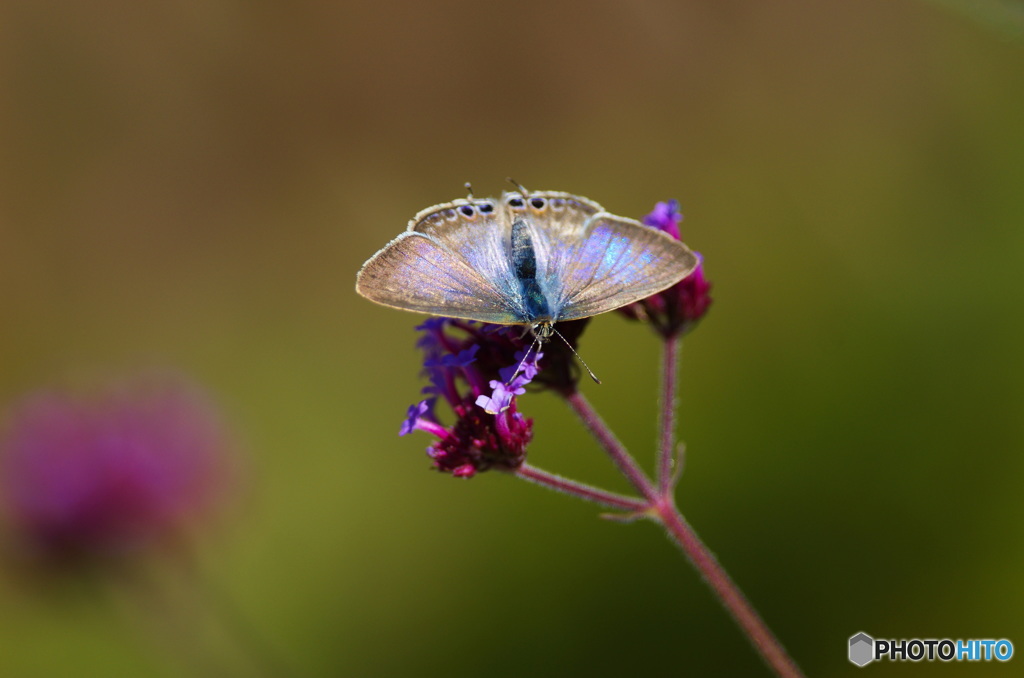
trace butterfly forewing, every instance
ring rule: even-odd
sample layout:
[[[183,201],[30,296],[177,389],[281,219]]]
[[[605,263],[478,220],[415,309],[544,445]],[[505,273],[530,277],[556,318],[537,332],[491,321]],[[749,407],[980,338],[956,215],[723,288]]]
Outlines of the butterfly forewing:
[[[681,242],[656,229],[622,217],[602,213],[592,217],[578,242],[552,244],[553,260],[548,262],[549,278],[546,284],[552,297],[557,320],[569,320],[587,317],[612,310],[652,295],[680,281],[697,267],[697,256]]]
[[[511,324],[523,322],[521,309],[517,308],[515,299],[511,298],[460,256],[439,242],[431,235],[407,231],[391,242],[366,263],[357,277],[356,292],[375,302],[391,307],[436,315],[469,319],[492,323]]]

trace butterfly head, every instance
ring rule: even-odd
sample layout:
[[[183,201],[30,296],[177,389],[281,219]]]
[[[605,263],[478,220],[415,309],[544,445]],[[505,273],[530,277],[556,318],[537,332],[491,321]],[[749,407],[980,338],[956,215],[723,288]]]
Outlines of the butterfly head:
[[[536,338],[538,342],[543,343],[547,342],[551,337],[555,335],[554,324],[551,319],[540,319],[531,326],[531,331]]]

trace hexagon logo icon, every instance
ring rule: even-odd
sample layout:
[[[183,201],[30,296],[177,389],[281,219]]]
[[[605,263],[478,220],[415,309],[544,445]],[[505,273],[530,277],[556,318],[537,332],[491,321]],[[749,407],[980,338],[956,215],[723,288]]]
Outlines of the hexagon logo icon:
[[[862,667],[874,660],[873,653],[874,639],[863,632],[860,632],[849,639],[849,661],[861,668]]]

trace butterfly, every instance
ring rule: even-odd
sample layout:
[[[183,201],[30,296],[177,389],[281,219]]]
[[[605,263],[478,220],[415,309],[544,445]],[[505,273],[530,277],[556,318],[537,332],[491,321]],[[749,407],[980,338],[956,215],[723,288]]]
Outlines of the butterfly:
[[[527,326],[541,343],[551,337],[557,322],[586,318],[633,303],[668,288],[689,275],[698,266],[698,258],[686,245],[661,231],[631,219],[610,214],[592,200],[560,191],[528,191],[520,186],[518,191],[506,191],[500,199],[476,199],[472,196],[424,209],[410,221],[407,229],[364,263],[357,276],[356,291],[371,301],[397,309],[497,324]]]

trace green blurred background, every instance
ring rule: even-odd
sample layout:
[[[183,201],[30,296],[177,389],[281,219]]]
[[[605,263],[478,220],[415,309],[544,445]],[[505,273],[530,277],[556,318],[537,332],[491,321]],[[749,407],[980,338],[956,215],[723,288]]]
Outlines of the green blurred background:
[[[6,403],[38,385],[152,364],[179,366],[215,392],[250,457],[237,511],[203,542],[203,568],[299,676],[766,675],[759,661],[686,561],[652,524],[621,525],[597,519],[597,508],[494,473],[463,482],[429,472],[425,433],[398,439],[397,426],[421,387],[412,315],[373,306],[352,292],[357,268],[423,207],[461,196],[467,179],[481,196],[500,193],[509,174],[532,188],[579,192],[616,213],[640,217],[662,198],[682,201],[686,242],[703,253],[716,305],[684,347],[680,429],[689,449],[679,506],[803,668],[816,676],[859,675],[846,658],[846,638],[861,630],[878,637],[1010,638],[1024,652],[1022,511],[1024,507],[1024,32],[1019,3],[819,2],[295,2],[70,3],[9,0],[0,7],[0,396]],[[84,596],[58,600],[0,579],[0,676],[173,675],[174,662],[151,651],[119,608]],[[582,387],[627,445],[647,462],[653,455],[659,344],[651,332],[611,315],[592,322],[580,348],[605,385]],[[540,467],[625,491],[603,454],[555,397],[542,393],[521,401],[537,428],[529,459]],[[917,666],[918,672],[1009,676],[1024,657],[1007,664]],[[906,673],[910,666],[888,663],[867,668],[875,676]]]

